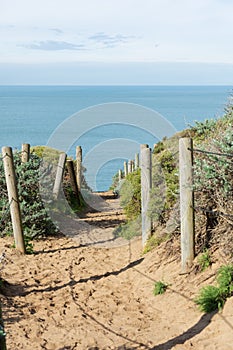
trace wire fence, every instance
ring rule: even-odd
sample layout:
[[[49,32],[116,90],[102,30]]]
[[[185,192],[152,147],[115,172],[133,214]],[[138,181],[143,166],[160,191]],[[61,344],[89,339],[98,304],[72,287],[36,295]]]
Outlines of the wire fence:
[[[189,151],[197,153],[201,153],[210,155],[214,155],[218,156],[233,158],[233,154],[225,153],[221,153],[217,152],[209,151],[198,149],[194,149],[188,148]]]
[[[211,214],[212,216],[219,217],[224,217],[233,219],[233,214],[231,214],[223,213],[222,211],[214,210],[209,209],[208,207],[206,208],[200,206],[196,206],[194,205],[193,209],[197,212],[201,212],[207,214]],[[233,154],[229,153],[225,153],[210,151],[205,150],[201,149],[189,148],[187,149],[193,153],[199,153],[204,154],[208,156],[212,156],[212,155],[216,156],[221,157],[233,158]],[[203,193],[203,188],[202,190],[194,191],[194,193],[196,192]]]

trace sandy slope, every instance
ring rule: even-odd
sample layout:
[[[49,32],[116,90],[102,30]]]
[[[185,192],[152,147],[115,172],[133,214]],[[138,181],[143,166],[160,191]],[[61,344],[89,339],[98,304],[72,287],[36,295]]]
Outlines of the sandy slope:
[[[11,247],[11,239],[1,239],[0,252],[5,251],[5,259],[2,276],[8,283],[5,288],[7,294],[1,297],[2,302],[8,350],[31,350],[44,349],[48,350],[83,349],[180,349],[214,349],[229,350],[233,348],[233,298],[228,300],[222,312],[203,316],[192,301],[201,285],[213,283],[216,270],[220,264],[225,263],[224,259],[216,255],[216,262],[204,273],[192,272],[188,275],[180,275],[180,265],[178,247],[175,243],[168,242],[155,251],[142,256],[140,239],[136,239],[126,244],[118,246],[98,247],[71,237],[62,236],[41,241],[35,242],[34,255],[23,256]],[[169,284],[168,290],[161,296],[153,296],[153,285],[156,280],[163,280]],[[101,226],[98,235],[102,232],[105,238],[106,227]]]

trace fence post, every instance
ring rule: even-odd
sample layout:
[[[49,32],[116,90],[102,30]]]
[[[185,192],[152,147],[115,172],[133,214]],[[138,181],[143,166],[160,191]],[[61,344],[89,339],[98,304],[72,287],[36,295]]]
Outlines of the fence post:
[[[79,189],[78,189],[76,177],[75,175],[74,164],[72,160],[67,160],[67,167],[70,178],[70,181],[72,189],[77,199],[78,205],[80,205]]]
[[[124,172],[125,178],[128,174],[128,166],[126,161],[124,161]]]
[[[143,247],[144,247],[147,240],[151,234],[152,226],[152,221],[150,217],[148,215],[148,211],[150,196],[151,185],[152,181],[151,170],[151,150],[148,145],[141,145],[140,151],[141,169],[141,207],[142,229],[142,243]]]
[[[194,259],[195,250],[194,229],[194,208],[193,185],[193,155],[192,153],[193,143],[191,138],[181,138],[179,141],[179,170],[180,192],[180,210],[181,232],[181,258],[182,272],[187,272],[191,265]]]
[[[18,195],[16,177],[13,159],[12,147],[2,147],[2,155],[3,159],[6,182],[10,207],[10,211],[13,229],[15,244],[16,248],[24,254],[26,252],[22,226],[22,221],[19,202]]]
[[[54,199],[57,199],[59,195],[60,189],[61,187],[64,170],[66,159],[67,156],[66,153],[61,153],[59,157],[59,159],[57,169],[56,176],[53,189],[53,195]]]
[[[134,160],[131,160],[131,167],[133,173],[135,170],[135,164]]]
[[[132,167],[131,160],[129,160],[128,163],[128,173],[129,175],[132,171]]]
[[[22,163],[25,163],[29,161],[30,155],[30,144],[24,143],[26,144],[22,144],[22,148],[21,159]]]
[[[80,192],[81,190],[82,174],[82,150],[81,146],[77,146],[76,149],[76,171],[77,175],[76,173],[77,185]]]
[[[139,153],[136,153],[135,156],[135,169],[136,171],[139,167]]]
[[[122,171],[123,170],[119,169],[118,173],[118,177],[119,183],[122,179]]]

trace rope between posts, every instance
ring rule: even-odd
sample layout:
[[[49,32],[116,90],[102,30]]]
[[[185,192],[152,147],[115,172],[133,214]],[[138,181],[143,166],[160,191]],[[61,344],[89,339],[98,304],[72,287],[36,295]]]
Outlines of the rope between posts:
[[[233,158],[233,154],[223,153],[221,153],[209,151],[198,149],[196,149],[188,148],[189,151],[193,152],[206,154],[213,155],[228,157]]]
[[[233,158],[233,154],[225,153],[221,153],[209,151],[199,149],[189,148],[188,146],[188,150],[192,152],[201,153],[210,155],[214,155],[219,156]],[[205,213],[209,213],[213,215],[214,216],[219,216],[233,218],[233,215],[231,214],[227,214],[217,211],[210,210],[206,208],[200,207],[191,207],[196,211],[201,211]],[[197,192],[201,192],[203,191],[199,191]]]
[[[7,152],[5,155],[0,157],[0,160],[3,161],[6,157],[10,157],[10,156]]]

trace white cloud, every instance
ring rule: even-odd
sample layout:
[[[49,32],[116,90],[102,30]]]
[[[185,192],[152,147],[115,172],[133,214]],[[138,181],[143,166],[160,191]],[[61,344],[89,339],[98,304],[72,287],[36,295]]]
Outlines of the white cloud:
[[[79,44],[79,45],[68,42],[62,41],[58,41],[49,40],[45,41],[42,41],[33,43],[28,45],[24,45],[24,47],[30,49],[35,50],[54,51],[73,50],[85,50],[85,46],[81,44]]]
[[[41,0],[37,2],[29,0],[3,0],[3,6],[1,6],[0,47],[0,62],[46,62],[94,61],[111,62],[115,61],[136,62],[176,62],[181,61],[194,62],[212,62],[233,63],[233,48],[231,44],[233,32],[232,23],[233,1],[221,0],[109,0],[66,0]],[[77,51],[70,56],[69,50]]]

